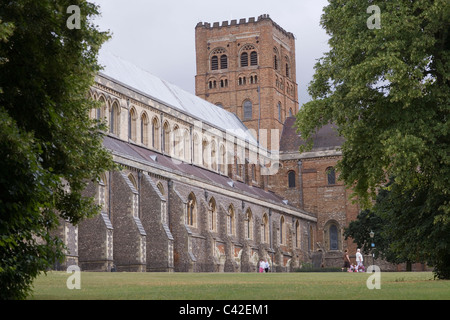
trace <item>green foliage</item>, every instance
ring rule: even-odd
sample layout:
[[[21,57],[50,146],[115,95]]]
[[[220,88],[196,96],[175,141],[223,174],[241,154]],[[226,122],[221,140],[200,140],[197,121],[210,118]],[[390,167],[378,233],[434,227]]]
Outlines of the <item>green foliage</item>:
[[[87,217],[97,214],[99,209],[92,199],[82,197],[82,193],[88,181],[97,179],[103,171],[113,168],[111,156],[102,146],[102,124],[89,119],[87,112],[98,105],[87,97],[89,90],[100,67],[97,63],[97,56],[100,46],[108,37],[107,33],[99,32],[90,22],[90,18],[98,14],[98,8],[84,0],[68,1],[43,1],[19,0],[0,3],[0,16],[3,22],[0,26],[0,253],[0,299],[24,299],[29,292],[33,278],[63,257],[64,245],[52,233],[61,218],[75,224]],[[71,30],[65,25],[70,15],[66,11],[70,5],[79,5],[81,13],[81,28]]]
[[[337,167],[345,184],[354,191],[353,197],[365,208],[370,208],[379,188],[387,184],[386,177],[395,176],[396,195],[408,199],[406,195],[421,190],[421,213],[427,217],[426,221],[418,219],[417,215],[409,215],[410,222],[432,224],[436,229],[448,228],[450,217],[450,140],[449,136],[450,88],[450,43],[449,39],[450,13],[450,3],[445,0],[421,1],[397,0],[372,1],[344,0],[331,2],[324,10],[321,23],[330,36],[330,51],[316,63],[314,79],[308,88],[313,100],[303,105],[297,117],[296,125],[303,137],[309,141],[317,128],[329,122],[336,123],[339,132],[345,139],[342,149],[343,157]],[[379,6],[381,13],[381,29],[369,29],[366,24],[370,15],[365,11],[372,4]],[[438,238],[428,237],[420,241],[428,241],[436,247],[449,244],[433,243]],[[311,141],[301,152],[311,146]],[[402,205],[399,200],[395,205]]]

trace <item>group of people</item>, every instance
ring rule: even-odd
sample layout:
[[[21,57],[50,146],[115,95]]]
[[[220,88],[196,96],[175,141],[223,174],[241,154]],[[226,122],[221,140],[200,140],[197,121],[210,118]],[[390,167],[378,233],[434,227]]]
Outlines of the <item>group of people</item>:
[[[270,266],[267,259],[263,260],[264,259],[260,259],[259,266],[259,273],[269,272]]]
[[[363,264],[363,257],[360,251],[360,249],[357,249],[356,256],[356,265],[352,264],[348,255],[348,250],[345,250],[344,256],[343,258],[344,260],[343,271],[352,272],[365,272],[365,268]]]

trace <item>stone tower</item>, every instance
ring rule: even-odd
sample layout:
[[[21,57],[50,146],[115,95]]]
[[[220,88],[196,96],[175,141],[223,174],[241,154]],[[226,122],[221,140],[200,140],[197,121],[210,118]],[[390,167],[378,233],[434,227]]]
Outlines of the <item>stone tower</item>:
[[[286,118],[297,113],[299,107],[298,98],[298,86],[296,81],[295,38],[293,34],[284,30],[265,14],[255,18],[244,19],[212,23],[198,23],[196,27],[196,95],[237,115],[264,147],[273,150],[278,150],[279,142],[284,123]]]

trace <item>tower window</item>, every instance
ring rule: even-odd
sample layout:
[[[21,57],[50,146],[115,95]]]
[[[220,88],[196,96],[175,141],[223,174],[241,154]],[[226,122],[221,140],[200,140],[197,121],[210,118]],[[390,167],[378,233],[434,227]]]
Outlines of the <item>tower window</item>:
[[[336,184],[336,180],[335,169],[332,167],[330,167],[326,169],[327,175],[327,179],[328,185],[332,185]]]
[[[218,70],[218,58],[217,56],[213,56],[211,59],[211,70]]]
[[[250,55],[250,62],[251,66],[255,66],[258,65],[258,58],[257,53],[256,51],[252,51]]]
[[[221,66],[219,67],[222,69],[227,69],[228,67],[228,62],[227,55],[222,55],[220,59]]]
[[[248,54],[247,52],[243,52],[241,55],[241,67],[248,67]]]
[[[296,176],[295,171],[289,171],[288,176],[288,184],[289,188],[295,188],[296,185],[295,180]]]
[[[247,120],[252,119],[253,114],[252,113],[252,105],[251,101],[247,100],[244,103],[244,119]]]

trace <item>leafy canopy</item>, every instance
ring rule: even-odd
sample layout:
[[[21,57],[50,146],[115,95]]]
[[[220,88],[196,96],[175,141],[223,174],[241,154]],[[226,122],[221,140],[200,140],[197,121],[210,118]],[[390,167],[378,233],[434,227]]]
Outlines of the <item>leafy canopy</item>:
[[[395,197],[407,199],[416,189],[420,191],[421,205],[409,217],[413,222],[426,223],[415,215],[424,214],[428,222],[448,229],[450,222],[450,146],[449,140],[450,82],[450,43],[449,39],[450,21],[450,3],[446,0],[387,0],[381,1],[341,0],[330,0],[323,13],[321,23],[330,37],[330,50],[316,64],[314,78],[308,89],[313,101],[304,104],[297,116],[296,126],[308,143],[301,151],[311,148],[311,137],[319,127],[331,122],[337,125],[339,134],[345,138],[342,148],[343,156],[337,167],[345,184],[354,191],[353,195],[361,204],[363,208],[370,208],[378,190],[387,184],[387,177],[394,177]],[[380,10],[380,29],[369,29],[367,23],[371,17],[366,8],[376,4]],[[394,201],[391,206],[401,205],[401,201]],[[437,245],[438,239],[433,237],[430,241]],[[450,252],[450,244],[446,242],[445,246]],[[393,210],[402,208],[389,207]]]
[[[99,208],[92,199],[83,197],[82,193],[88,181],[97,179],[101,173],[113,167],[112,157],[102,146],[104,124],[88,118],[89,110],[99,106],[88,97],[89,90],[100,67],[97,63],[98,50],[108,37],[107,33],[98,31],[90,19],[99,14],[96,6],[84,0],[17,0],[0,2],[0,235],[0,299],[23,299],[29,294],[33,279],[63,257],[64,247],[61,241],[52,233],[62,219],[75,224],[87,217],[98,214]],[[69,29],[66,24],[70,14],[66,10],[71,4],[80,7],[80,29]]]

